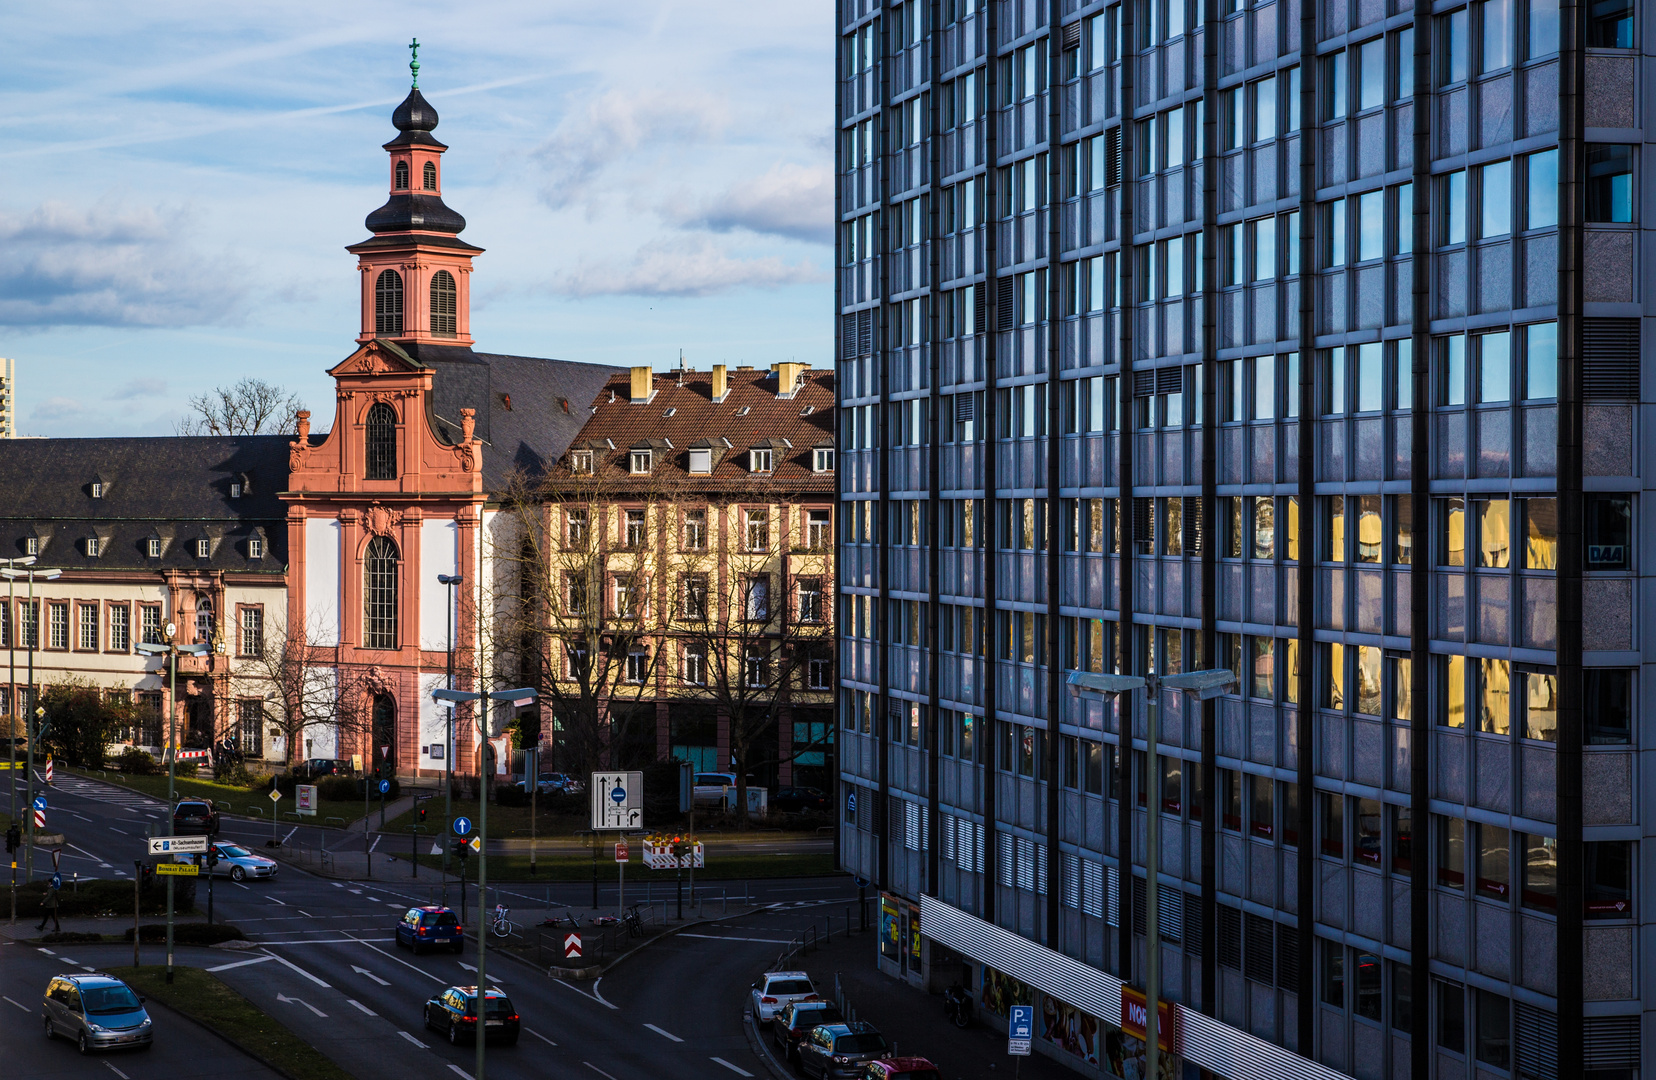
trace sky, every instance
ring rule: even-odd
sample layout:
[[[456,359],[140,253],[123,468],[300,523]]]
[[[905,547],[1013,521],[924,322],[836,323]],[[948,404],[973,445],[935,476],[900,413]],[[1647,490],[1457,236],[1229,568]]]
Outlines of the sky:
[[[420,89],[441,117],[444,201],[468,220],[463,238],[484,248],[472,278],[472,330],[477,349],[625,366],[729,363],[832,362],[832,4],[827,0],[642,0],[624,5],[572,0],[472,0],[463,4],[291,1],[255,5],[157,0],[137,6],[73,0],[9,7],[0,20],[8,55],[0,79],[0,355],[16,359],[18,432],[57,437],[172,434],[191,397],[251,375],[295,391],[327,426],[332,386],[324,371],[351,353],[359,324],[356,260],[342,249],[369,236],[362,219],[386,200],[391,111],[409,90],[409,39],[420,39]]]

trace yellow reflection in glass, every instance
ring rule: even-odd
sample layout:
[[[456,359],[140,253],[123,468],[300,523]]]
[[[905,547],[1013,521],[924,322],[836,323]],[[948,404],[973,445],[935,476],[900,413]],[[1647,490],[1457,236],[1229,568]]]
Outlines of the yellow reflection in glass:
[[[1463,728],[1465,724],[1466,701],[1465,696],[1465,658],[1461,656],[1449,656],[1444,658],[1444,686],[1445,716],[1444,723],[1450,728]]]
[[[1531,672],[1525,675],[1526,688],[1524,738],[1555,742],[1557,737],[1557,679],[1554,675]]]
[[[1510,565],[1511,545],[1510,522],[1510,500],[1504,499],[1475,500],[1474,505],[1478,520],[1478,566],[1488,568],[1505,568]]]
[[[1356,692],[1355,711],[1361,714],[1379,716],[1382,708],[1382,650],[1376,646],[1356,646]]]
[[[1526,538],[1525,569],[1557,570],[1557,499],[1535,499],[1525,500]]]

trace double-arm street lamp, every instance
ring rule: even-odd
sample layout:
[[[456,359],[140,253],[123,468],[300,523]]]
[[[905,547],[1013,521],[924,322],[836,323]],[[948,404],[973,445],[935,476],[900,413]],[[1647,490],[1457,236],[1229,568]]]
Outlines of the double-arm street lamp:
[[[140,642],[135,645],[137,651],[150,655],[166,656],[169,673],[167,756],[168,764],[168,806],[172,807],[175,800],[175,775],[178,745],[176,730],[176,679],[179,654],[200,656],[209,654],[212,646],[208,643],[178,644],[176,640],[177,626],[170,621],[163,629],[165,644]],[[167,876],[166,982],[173,982],[174,936],[174,877]]]
[[[489,930],[485,915],[486,893],[486,833],[488,790],[480,774],[477,833],[478,845],[478,892],[476,1013],[477,1017],[476,1057],[474,1080],[483,1080],[485,1064],[485,1030],[487,1013],[486,946]],[[485,693],[447,688],[434,690],[431,694],[435,700],[450,703],[450,728],[452,732],[453,705],[478,702],[485,698],[495,701],[509,702],[517,708],[534,703],[538,695],[534,688],[521,688]],[[477,723],[480,740],[481,760],[480,770],[490,768],[491,751],[488,707],[477,708]],[[449,841],[446,836],[443,844],[445,851]]]
[[[34,752],[42,711],[39,707],[34,675],[34,658],[39,645],[40,619],[34,596],[34,580],[56,580],[63,572],[59,569],[42,569],[34,566],[34,556],[7,561],[9,565],[0,571],[0,576],[6,577],[14,591],[16,580],[27,577],[29,586],[26,610],[29,614],[28,661],[29,709],[25,712],[20,701],[13,704],[14,712],[25,716],[27,745],[25,814],[28,819],[27,841],[25,848],[25,882],[32,882],[32,856],[36,835],[33,805]],[[16,753],[13,735],[11,756],[12,780],[12,818],[16,821],[15,778]],[[13,680],[15,663],[13,655]],[[16,697],[15,683],[12,691]]]
[[[436,579],[450,591],[446,607],[447,629],[447,667],[446,688],[452,691],[454,687],[454,646],[453,642],[455,614],[454,587],[463,583],[463,576],[459,574],[449,575],[439,574]],[[452,823],[452,760],[454,752],[453,723],[453,710],[451,707],[447,724],[447,739],[445,747],[444,808],[444,836]],[[449,862],[449,851],[446,841],[439,844],[442,850],[442,869],[445,885],[445,896]]]
[[[1159,677],[1153,670],[1144,677],[1072,671],[1066,680],[1072,686],[1106,696],[1124,696],[1138,688],[1146,689],[1146,806],[1146,950],[1145,985],[1146,1007],[1146,1077],[1159,1077],[1159,1020],[1160,962],[1158,877],[1159,869],[1160,766],[1158,720],[1160,695],[1163,689],[1182,691],[1202,701],[1220,696],[1237,678],[1229,669],[1213,669]],[[1131,751],[1131,708],[1122,708],[1121,728],[1123,749]]]

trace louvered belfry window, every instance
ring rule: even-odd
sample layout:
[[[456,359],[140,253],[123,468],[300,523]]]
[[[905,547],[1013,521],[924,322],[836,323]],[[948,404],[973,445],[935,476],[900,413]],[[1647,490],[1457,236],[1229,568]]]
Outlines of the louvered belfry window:
[[[375,334],[401,334],[403,330],[403,279],[396,270],[386,269],[378,275],[375,285]]]
[[[380,402],[369,408],[365,426],[365,456],[366,478],[376,480],[395,479],[397,474],[397,449],[396,414],[388,404]]]
[[[395,173],[394,186],[395,190],[407,190],[409,186],[410,175],[408,162],[400,161],[395,164]]]
[[[430,287],[431,333],[441,336],[454,336],[457,331],[457,289],[454,277],[447,270],[439,270],[433,275]]]
[[[364,647],[372,649],[395,649],[397,644],[397,613],[399,556],[396,546],[389,538],[381,536],[370,541],[366,551],[364,567]]]
[[[429,191],[437,191],[437,171],[434,162],[426,161],[423,166],[423,189]]]

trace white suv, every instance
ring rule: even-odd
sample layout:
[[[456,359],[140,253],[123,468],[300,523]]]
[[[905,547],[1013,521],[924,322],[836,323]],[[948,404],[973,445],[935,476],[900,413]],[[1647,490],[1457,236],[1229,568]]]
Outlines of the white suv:
[[[807,974],[802,971],[775,971],[766,973],[752,985],[751,998],[755,1018],[762,1024],[768,1024],[777,1012],[789,1005],[799,1001],[817,999],[818,995]]]

